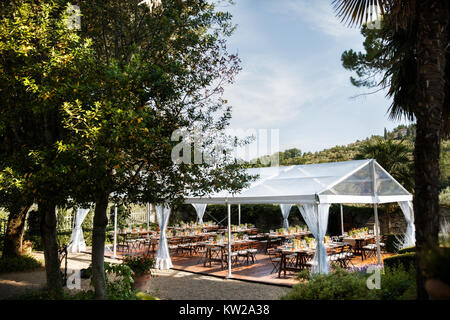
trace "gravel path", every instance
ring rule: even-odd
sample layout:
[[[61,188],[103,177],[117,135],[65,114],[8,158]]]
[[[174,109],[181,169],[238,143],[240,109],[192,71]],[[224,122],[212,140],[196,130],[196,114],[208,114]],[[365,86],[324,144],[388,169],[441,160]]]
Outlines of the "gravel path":
[[[174,270],[168,270],[166,271],[158,271],[155,273],[156,277],[150,280],[150,284],[149,293],[162,299],[181,300],[257,300],[263,299],[272,300],[277,300],[291,289],[278,286],[246,282],[242,281],[225,279],[197,274]]]
[[[180,271],[174,270],[158,270],[154,272],[155,277],[150,280],[149,293],[162,299],[177,300],[258,300],[262,299],[273,300],[279,299],[284,294],[289,291],[289,288],[262,284],[245,282],[236,280],[230,280]],[[44,268],[29,272],[21,272],[0,274],[0,300],[10,298],[42,287],[46,280],[45,271]],[[69,269],[79,270],[88,267],[90,263],[91,255],[82,253],[77,254],[69,254],[68,265]],[[89,279],[81,279],[81,289],[85,290],[90,288]],[[44,260],[42,252],[37,252],[32,254],[38,259],[42,261]],[[117,260],[109,259],[105,259],[105,261],[114,262],[118,262]]]

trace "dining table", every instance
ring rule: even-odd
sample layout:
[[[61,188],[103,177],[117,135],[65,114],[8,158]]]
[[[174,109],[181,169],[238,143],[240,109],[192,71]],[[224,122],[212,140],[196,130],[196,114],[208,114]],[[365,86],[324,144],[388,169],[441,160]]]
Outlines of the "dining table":
[[[316,249],[306,246],[302,246],[298,248],[283,246],[281,246],[275,249],[281,253],[281,258],[279,270],[278,277],[281,277],[281,273],[284,272],[284,276],[286,276],[286,271],[299,271],[303,270],[308,259],[312,257],[315,253]],[[344,246],[344,243],[336,242],[331,243],[326,243],[325,246],[327,252],[331,252],[336,249]],[[293,256],[295,254],[295,264],[288,266],[287,262],[289,257]]]
[[[228,249],[228,241],[208,241],[201,243],[205,246],[206,252],[204,263],[205,268],[208,263],[211,268],[212,262],[220,262],[222,270],[224,267],[224,265],[227,265],[227,261],[225,259],[225,253]],[[258,241],[249,239],[250,240],[239,240],[231,242],[231,251],[239,245],[246,244],[252,244]]]
[[[342,240],[343,242],[351,245],[353,249],[353,253],[356,255],[361,255],[362,260],[363,258],[362,249],[366,244],[375,240],[375,235],[364,235],[366,236],[348,237],[344,237]]]

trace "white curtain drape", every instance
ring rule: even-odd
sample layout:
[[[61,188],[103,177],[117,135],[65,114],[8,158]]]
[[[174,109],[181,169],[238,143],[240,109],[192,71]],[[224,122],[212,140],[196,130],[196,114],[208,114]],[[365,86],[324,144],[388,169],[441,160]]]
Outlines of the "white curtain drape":
[[[198,218],[198,223],[201,224],[203,223],[203,218],[206,208],[207,204],[192,204],[196,211]]]
[[[403,241],[402,248],[414,246],[415,244],[415,235],[414,214],[412,201],[402,201],[398,203],[404,215],[407,222],[407,226],[404,239]]]
[[[166,233],[170,214],[171,212],[171,208],[165,205],[156,205],[157,218],[160,229],[160,235],[158,248],[156,253],[156,257],[155,268],[157,269],[166,270],[172,268],[172,264],[169,252]]]
[[[327,229],[329,212],[330,204],[298,204],[298,207],[309,229],[315,238],[317,243],[316,247],[316,251],[313,260],[312,273],[323,273],[327,274],[329,268],[327,258],[327,254],[326,249],[324,243],[324,239]]]
[[[282,212],[283,220],[283,228],[287,229],[289,228],[289,224],[288,219],[290,211],[292,207],[292,204],[280,204],[280,208]]]
[[[86,244],[83,236],[82,225],[83,222],[90,210],[90,209],[77,208],[75,219],[75,225],[72,232],[69,246],[68,248],[69,252],[76,253],[86,249]]]

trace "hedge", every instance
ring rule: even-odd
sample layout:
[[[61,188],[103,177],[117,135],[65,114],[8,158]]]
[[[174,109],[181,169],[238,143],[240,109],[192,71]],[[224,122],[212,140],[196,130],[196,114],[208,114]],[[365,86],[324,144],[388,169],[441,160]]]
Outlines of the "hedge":
[[[386,269],[387,268],[397,268],[401,266],[406,270],[409,270],[410,268],[414,268],[415,264],[415,258],[416,260],[415,252],[406,252],[408,253],[398,254],[390,257],[384,258],[383,262]]]
[[[415,252],[416,252],[416,247],[414,246],[410,246],[412,247],[408,247],[398,250],[398,254],[408,253]]]

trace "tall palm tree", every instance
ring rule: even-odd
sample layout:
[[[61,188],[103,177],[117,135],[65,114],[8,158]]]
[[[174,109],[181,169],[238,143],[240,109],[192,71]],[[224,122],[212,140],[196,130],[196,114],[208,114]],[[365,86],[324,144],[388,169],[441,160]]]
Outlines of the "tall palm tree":
[[[417,121],[416,137],[414,155],[415,177],[415,192],[414,203],[416,234],[416,249],[417,255],[416,268],[418,295],[418,299],[427,299],[424,283],[423,271],[419,260],[426,247],[438,247],[439,217],[439,181],[440,173],[439,164],[441,133],[442,127],[448,120],[442,115],[447,113],[449,106],[444,104],[445,96],[445,77],[448,23],[449,17],[448,1],[436,0],[407,1],[397,0],[333,0],[333,4],[338,16],[344,21],[353,24],[361,25],[367,21],[372,8],[375,4],[380,10],[381,14],[388,13],[395,27],[405,29],[416,23],[415,39],[416,61],[416,90],[412,109]]]
[[[412,191],[414,184],[413,177],[411,177],[412,170],[411,163],[411,155],[407,144],[403,141],[396,141],[392,139],[385,140],[385,139],[377,137],[369,140],[360,146],[358,153],[355,157],[357,159],[376,159],[379,164],[385,169],[400,183],[408,190]]]

